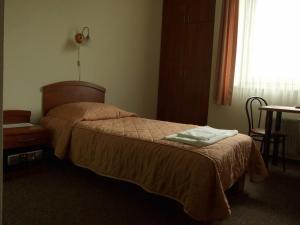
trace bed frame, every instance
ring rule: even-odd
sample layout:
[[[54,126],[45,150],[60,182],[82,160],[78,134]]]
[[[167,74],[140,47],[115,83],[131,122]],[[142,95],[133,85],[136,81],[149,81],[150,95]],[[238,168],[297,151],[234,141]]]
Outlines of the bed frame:
[[[42,87],[42,110],[43,116],[46,115],[49,110],[57,106],[64,104],[76,102],[99,102],[104,103],[105,99],[105,94],[106,90],[104,87],[94,84],[86,82],[80,81],[64,81],[55,83]]]
[[[99,102],[104,103],[105,99],[105,94],[106,90],[104,87],[94,84],[86,82],[80,81],[66,81],[62,82],[59,82],[47,85],[42,88],[42,106],[43,116],[46,115],[49,110],[57,106],[68,103],[79,102]],[[245,184],[245,174],[243,174],[237,181],[231,190],[237,193],[243,192]]]

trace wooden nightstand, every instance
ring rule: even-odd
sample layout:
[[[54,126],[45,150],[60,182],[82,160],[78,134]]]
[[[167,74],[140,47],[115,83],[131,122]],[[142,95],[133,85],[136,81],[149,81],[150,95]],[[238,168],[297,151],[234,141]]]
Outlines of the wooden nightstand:
[[[4,169],[9,169],[7,168],[23,164],[27,164],[30,162],[36,161],[47,158],[49,154],[50,150],[50,135],[46,129],[38,125],[34,125],[29,127],[9,128],[3,128],[3,147],[4,165]],[[14,110],[12,111],[4,111],[4,124],[19,123],[26,123],[30,121],[30,111]]]

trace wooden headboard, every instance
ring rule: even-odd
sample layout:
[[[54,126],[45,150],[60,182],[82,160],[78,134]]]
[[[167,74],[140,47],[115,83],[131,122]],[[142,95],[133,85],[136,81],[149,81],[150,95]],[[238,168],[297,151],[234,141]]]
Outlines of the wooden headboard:
[[[42,109],[43,115],[46,115],[49,110],[57,106],[68,103],[79,102],[99,102],[104,103],[105,99],[105,88],[91,83],[80,81],[65,81],[63,82],[59,82],[55,83],[42,87]]]

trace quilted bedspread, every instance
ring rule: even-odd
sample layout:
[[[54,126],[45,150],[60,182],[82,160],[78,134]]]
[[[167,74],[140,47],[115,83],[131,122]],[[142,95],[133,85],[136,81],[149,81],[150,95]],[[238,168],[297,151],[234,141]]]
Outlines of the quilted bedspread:
[[[268,175],[260,154],[250,137],[240,134],[223,140],[217,143],[201,148],[164,140],[164,136],[195,127],[194,125],[181,124],[148,119],[132,116],[121,118],[90,121],[79,121],[73,122],[49,116],[43,119],[43,124],[53,132],[55,153],[59,158],[68,157],[74,164],[92,170],[97,174],[135,183],[149,192],[154,193],[174,199],[182,204],[186,213],[197,220],[204,221],[223,219],[230,215],[230,208],[224,191],[231,187],[244,173],[248,172],[252,180],[262,179]]]

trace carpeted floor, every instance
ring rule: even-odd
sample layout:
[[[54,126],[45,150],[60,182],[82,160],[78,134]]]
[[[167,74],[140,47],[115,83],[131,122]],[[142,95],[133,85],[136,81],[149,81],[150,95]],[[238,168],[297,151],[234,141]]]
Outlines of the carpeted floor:
[[[175,201],[149,194],[134,185],[98,176],[88,171],[69,165],[58,163],[32,167],[30,172],[16,173],[8,176],[4,183],[4,225],[196,225],[201,224],[191,219],[182,212],[182,207]],[[223,221],[216,222],[212,225],[300,225],[300,164],[289,164],[287,172],[283,173],[280,168],[272,167],[270,177],[264,183],[256,184],[247,183],[245,193],[228,196],[232,209],[232,216]]]

